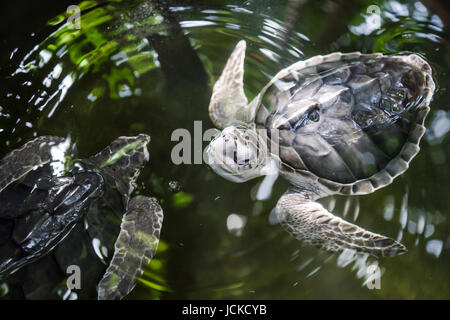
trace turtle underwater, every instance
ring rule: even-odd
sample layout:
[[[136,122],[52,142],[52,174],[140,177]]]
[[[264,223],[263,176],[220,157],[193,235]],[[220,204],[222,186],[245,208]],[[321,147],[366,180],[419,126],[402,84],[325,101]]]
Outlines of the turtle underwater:
[[[435,88],[430,65],[417,54],[394,55],[351,53],[337,52],[297,62],[277,74],[249,104],[243,89],[243,80],[246,43],[243,39],[236,46],[214,87],[209,106],[209,113],[212,123],[223,132],[211,141],[206,151],[207,163],[216,173],[233,182],[243,182],[276,171],[290,183],[290,187],[279,200],[274,210],[275,215],[286,231],[296,238],[331,252],[340,252],[347,249],[377,257],[392,256],[408,251],[404,245],[390,238],[368,231],[337,216],[327,210],[315,200],[332,195],[361,195],[368,194],[388,185],[408,168],[410,161],[419,151],[419,143],[425,131],[424,123]]]
[[[163,212],[156,199],[140,195],[130,198],[140,171],[150,158],[147,147],[151,137],[144,134],[132,137],[119,137],[99,153],[85,159],[77,159],[75,144],[71,144],[69,139],[53,136],[40,136],[6,155],[0,162],[0,282],[3,294],[0,290],[0,298],[23,299],[89,299],[95,297],[99,299],[120,299],[129,293],[134,287],[145,266],[154,255],[157,248],[163,217]],[[70,290],[68,284],[69,270],[79,267],[80,277],[79,290]]]

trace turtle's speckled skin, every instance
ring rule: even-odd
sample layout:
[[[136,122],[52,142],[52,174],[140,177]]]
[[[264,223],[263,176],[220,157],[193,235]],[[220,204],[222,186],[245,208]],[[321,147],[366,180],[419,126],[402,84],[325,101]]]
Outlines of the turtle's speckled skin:
[[[281,71],[266,85],[252,102],[248,103],[243,90],[243,70],[246,43],[241,40],[231,55],[220,78],[215,84],[209,108],[210,116],[217,127],[223,129],[222,134],[210,143],[208,150],[208,162],[217,173],[232,181],[241,182],[270,173],[270,166],[276,164],[281,175],[289,181],[291,186],[278,202],[275,212],[284,228],[295,237],[333,252],[352,249],[378,256],[389,256],[407,251],[403,245],[389,238],[370,232],[333,215],[315,201],[320,198],[334,194],[355,195],[368,194],[391,183],[393,179],[404,172],[412,159],[419,151],[419,142],[425,131],[424,123],[435,88],[430,67],[427,62],[416,54],[389,56],[380,54],[334,53],[298,62]]]
[[[156,199],[140,196],[129,200],[139,173],[149,158],[146,146],[151,138],[142,134],[135,137],[119,137],[98,154],[86,159],[66,161],[75,157],[75,151],[70,142],[60,137],[46,136],[36,138],[19,149],[13,151],[0,160],[0,258],[0,281],[9,288],[5,298],[50,299],[76,297],[66,286],[67,268],[73,264],[81,268],[81,289],[74,291],[77,298],[86,299],[96,297],[96,284],[99,299],[116,299],[125,296],[133,288],[145,265],[154,254],[158,243],[163,215]]]

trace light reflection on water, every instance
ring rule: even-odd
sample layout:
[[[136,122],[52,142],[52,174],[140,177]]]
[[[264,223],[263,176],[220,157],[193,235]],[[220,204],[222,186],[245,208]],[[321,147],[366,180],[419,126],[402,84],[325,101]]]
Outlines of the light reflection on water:
[[[28,52],[12,47],[8,55],[18,63],[1,74],[5,85],[0,87],[0,149],[3,154],[35,136],[44,134],[71,135],[86,154],[108,143],[116,136],[147,132],[152,136],[150,165],[142,175],[140,192],[154,194],[164,201],[167,218],[162,237],[163,247],[149,268],[141,287],[136,290],[135,297],[160,298],[338,298],[356,297],[379,298],[450,297],[448,276],[449,248],[448,209],[449,205],[448,134],[450,127],[448,100],[449,44],[442,19],[417,1],[380,1],[380,27],[375,29],[366,8],[373,3],[361,1],[360,9],[354,9],[351,16],[330,30],[327,22],[339,10],[333,2],[321,1],[319,5],[298,7],[299,15],[283,1],[260,6],[257,1],[247,1],[242,5],[221,4],[183,6],[177,3],[167,8],[159,8],[111,2],[95,7],[95,1],[83,8],[81,30],[70,29],[66,13],[52,20],[48,37]],[[242,185],[229,183],[214,174],[205,166],[176,166],[170,163],[170,132],[177,127],[191,129],[194,120],[204,120],[204,131],[210,125],[207,109],[211,85],[220,73],[233,46],[240,38],[248,41],[245,78],[247,95],[252,99],[267,81],[282,68],[302,59],[335,51],[389,52],[415,51],[427,57],[435,68],[440,91],[431,105],[432,109],[426,124],[428,128],[419,156],[412,161],[410,169],[392,185],[365,197],[335,197],[322,200],[329,209],[366,228],[393,237],[407,245],[409,252],[403,256],[380,261],[346,252],[339,255],[331,255],[291,239],[276,223],[271,211],[287,184],[279,179],[271,187],[271,181],[252,181]],[[381,290],[368,290],[366,268],[374,263],[382,269]],[[427,292],[412,289],[425,275],[429,279]],[[174,195],[167,187],[170,181],[180,181],[183,188]],[[173,51],[189,48],[180,58]],[[198,69],[193,53],[198,56],[202,69]]]

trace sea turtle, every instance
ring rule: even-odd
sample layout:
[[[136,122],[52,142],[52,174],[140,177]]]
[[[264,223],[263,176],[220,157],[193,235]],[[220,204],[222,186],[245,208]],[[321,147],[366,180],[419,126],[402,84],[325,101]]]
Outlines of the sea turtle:
[[[289,189],[279,200],[274,210],[275,215],[286,230],[296,238],[333,252],[338,252],[349,249],[378,257],[395,255],[407,251],[404,245],[390,238],[367,231],[332,214],[315,200],[331,195],[361,195],[373,192],[389,184],[407,169],[410,161],[419,151],[419,142],[425,131],[424,123],[435,88],[429,64],[417,54],[394,55],[351,53],[335,53],[315,56],[304,61],[300,61],[280,71],[249,104],[243,89],[243,79],[246,42],[242,40],[237,45],[228,60],[222,74],[214,86],[209,108],[210,117],[216,127],[223,129],[220,135],[211,141],[206,153],[207,162],[216,173],[234,182],[242,182],[272,172],[274,167],[290,184]]]
[[[130,196],[135,186],[135,181],[149,157],[147,147],[150,137],[144,134],[132,137],[119,137],[99,153],[86,159],[75,159],[75,146],[69,139],[53,136],[41,136],[25,144],[19,149],[12,151],[0,161],[0,290],[0,298],[17,298],[38,299],[77,298],[120,299],[133,289],[144,267],[154,255],[158,244],[163,216],[162,210],[156,199],[143,196],[136,196],[130,200]]]

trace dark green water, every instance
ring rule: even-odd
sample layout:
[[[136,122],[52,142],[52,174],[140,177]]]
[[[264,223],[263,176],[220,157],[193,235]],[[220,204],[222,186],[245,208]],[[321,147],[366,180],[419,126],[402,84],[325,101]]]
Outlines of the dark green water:
[[[87,1],[81,3],[81,29],[72,29],[63,5],[58,17],[50,9],[34,16],[28,10],[27,23],[14,23],[19,31],[13,36],[6,31],[7,16],[20,16],[20,9],[13,6],[1,12],[3,41],[0,53],[0,157],[36,136],[50,134],[71,137],[77,144],[81,158],[97,152],[117,136],[146,133],[151,136],[150,161],[139,179],[139,193],[153,195],[159,198],[164,209],[165,219],[159,249],[140,282],[128,298],[151,299],[212,299],[221,298],[270,299],[360,298],[380,299],[450,298],[450,284],[448,272],[450,266],[449,187],[450,175],[448,163],[450,142],[449,84],[450,56],[449,35],[445,28],[445,14],[433,13],[418,1],[346,1],[340,4],[330,1],[261,1],[162,1],[155,3],[140,1]],[[203,130],[213,127],[207,111],[212,85],[219,75],[233,47],[241,38],[248,44],[245,74],[246,93],[251,99],[277,71],[299,60],[336,51],[348,52],[352,51],[394,53],[409,51],[420,53],[432,63],[438,87],[426,123],[428,130],[421,144],[421,152],[412,162],[409,170],[389,186],[369,195],[356,198],[337,197],[334,212],[351,220],[359,206],[359,215],[356,222],[367,229],[401,240],[410,250],[406,255],[377,261],[382,273],[380,289],[369,290],[364,284],[367,275],[364,267],[373,260],[344,262],[342,258],[301,244],[269,220],[270,212],[287,186],[286,181],[278,180],[269,199],[260,202],[254,199],[260,179],[237,185],[215,175],[205,164],[174,165],[171,160],[171,150],[178,143],[170,138],[176,128],[186,128],[194,137],[194,121],[201,121]],[[380,8],[380,23],[369,13],[371,4]]]

